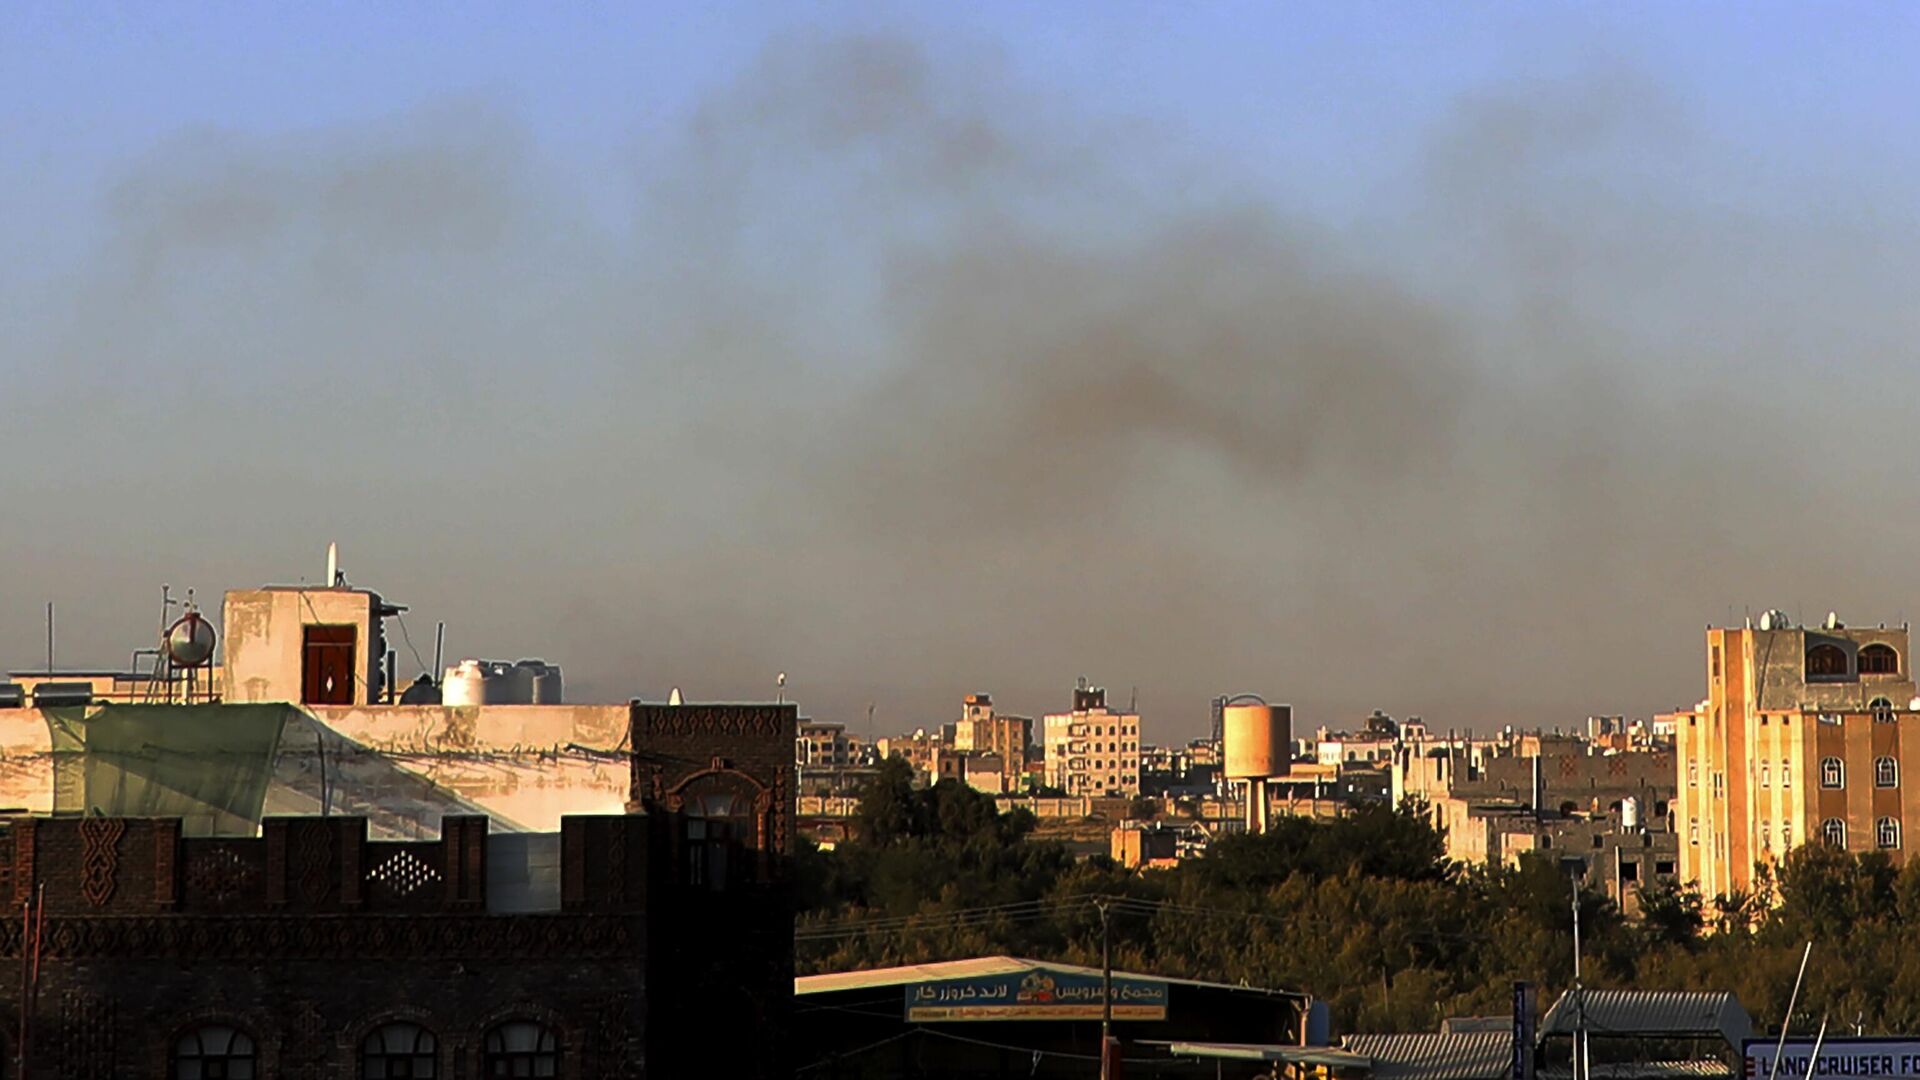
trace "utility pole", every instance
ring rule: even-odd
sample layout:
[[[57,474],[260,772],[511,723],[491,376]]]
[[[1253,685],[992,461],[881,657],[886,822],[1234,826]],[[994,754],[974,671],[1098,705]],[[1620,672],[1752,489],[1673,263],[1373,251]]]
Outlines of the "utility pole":
[[[1111,932],[1108,900],[1102,899],[1095,902],[1100,915],[1102,936],[1102,1014],[1100,1064],[1099,1077],[1103,1080],[1110,1080],[1112,996]]]
[[[1573,978],[1573,992],[1575,996],[1576,1012],[1572,1065],[1573,1080],[1590,1080],[1590,1073],[1583,1067],[1586,1050],[1586,1029],[1583,992],[1581,984],[1581,964],[1579,926],[1579,915],[1580,887],[1578,878],[1570,877],[1572,888]],[[1534,765],[1538,769],[1538,758]]]

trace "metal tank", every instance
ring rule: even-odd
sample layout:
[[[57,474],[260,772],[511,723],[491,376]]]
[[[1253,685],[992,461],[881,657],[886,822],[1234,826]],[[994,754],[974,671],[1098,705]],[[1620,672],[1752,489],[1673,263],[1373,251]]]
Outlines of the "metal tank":
[[[1247,788],[1246,823],[1249,833],[1263,833],[1267,830],[1269,812],[1266,780],[1290,772],[1291,754],[1291,707],[1284,705],[1270,705],[1250,695],[1228,701],[1222,708],[1223,772],[1227,780],[1244,782]]]
[[[212,625],[196,611],[189,611],[169,627],[164,640],[168,656],[175,667],[193,669],[207,664],[213,658],[217,637]]]
[[[1629,796],[1623,800],[1621,810],[1621,824],[1624,831],[1636,831],[1639,826],[1639,806],[1637,798]]]

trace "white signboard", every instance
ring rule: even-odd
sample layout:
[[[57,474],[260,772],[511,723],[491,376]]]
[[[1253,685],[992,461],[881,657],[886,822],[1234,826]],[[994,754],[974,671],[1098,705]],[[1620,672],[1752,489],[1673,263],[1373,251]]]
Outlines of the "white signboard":
[[[1814,1044],[1813,1039],[1788,1039],[1784,1045],[1776,1074],[1773,1067],[1777,1042],[1773,1040],[1748,1040],[1744,1047],[1744,1080],[1767,1080],[1775,1074],[1779,1080],[1819,1080],[1824,1077],[1846,1080],[1920,1080],[1920,1038],[1828,1038],[1821,1043],[1817,1063],[1811,1060]]]

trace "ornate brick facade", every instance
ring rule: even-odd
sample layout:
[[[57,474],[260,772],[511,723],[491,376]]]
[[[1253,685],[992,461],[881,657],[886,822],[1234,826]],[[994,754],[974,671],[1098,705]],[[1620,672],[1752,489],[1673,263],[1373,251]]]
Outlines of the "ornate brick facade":
[[[28,1078],[171,1077],[182,1036],[209,1031],[244,1033],[256,1076],[343,1080],[363,1076],[363,1047],[384,1024],[413,1024],[431,1034],[423,1059],[438,1077],[481,1077],[497,1032],[531,1024],[551,1035],[561,1077],[784,1076],[786,1020],[791,1000],[791,913],[787,887],[794,710],[787,706],[633,706],[633,798],[628,815],[563,819],[557,910],[505,915],[488,909],[488,819],[448,816],[438,840],[370,841],[365,818],[268,818],[257,838],[185,838],[176,819],[18,818],[0,827],[0,893],[14,903],[0,927],[0,1074],[12,1078],[21,1025],[24,902],[43,896],[38,989],[28,1009]]]

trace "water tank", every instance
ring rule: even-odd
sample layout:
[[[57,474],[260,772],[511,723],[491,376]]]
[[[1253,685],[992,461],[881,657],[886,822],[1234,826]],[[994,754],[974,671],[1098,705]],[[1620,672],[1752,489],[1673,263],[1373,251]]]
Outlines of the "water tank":
[[[1247,703],[1225,705],[1222,712],[1224,747],[1224,775],[1229,779],[1261,779],[1287,774],[1290,770],[1291,706]]]
[[[434,685],[429,675],[422,673],[415,682],[409,685],[401,695],[400,703],[404,705],[437,705],[442,703],[441,689]]]
[[[482,665],[485,681],[485,703],[496,705],[531,703],[533,675],[531,671],[505,661],[483,661]]]
[[[535,672],[532,690],[531,703],[545,705],[557,705],[563,703],[563,686],[560,666],[535,661],[538,665]]]
[[[25,704],[26,698],[25,689],[20,684],[9,682],[0,682],[0,708],[22,708]]]
[[[1621,810],[1621,822],[1623,830],[1630,831],[1637,830],[1639,814],[1638,800],[1634,797],[1628,797],[1623,800]]]
[[[212,625],[196,611],[190,611],[170,626],[165,637],[166,650],[173,666],[183,668],[198,668],[208,663],[214,654],[216,635]]]
[[[35,686],[33,694],[34,705],[39,708],[90,705],[93,701],[93,685],[87,682],[44,682]]]
[[[442,684],[442,703],[448,706],[478,706],[486,703],[486,676],[479,660],[466,659],[459,664],[446,669]]]

